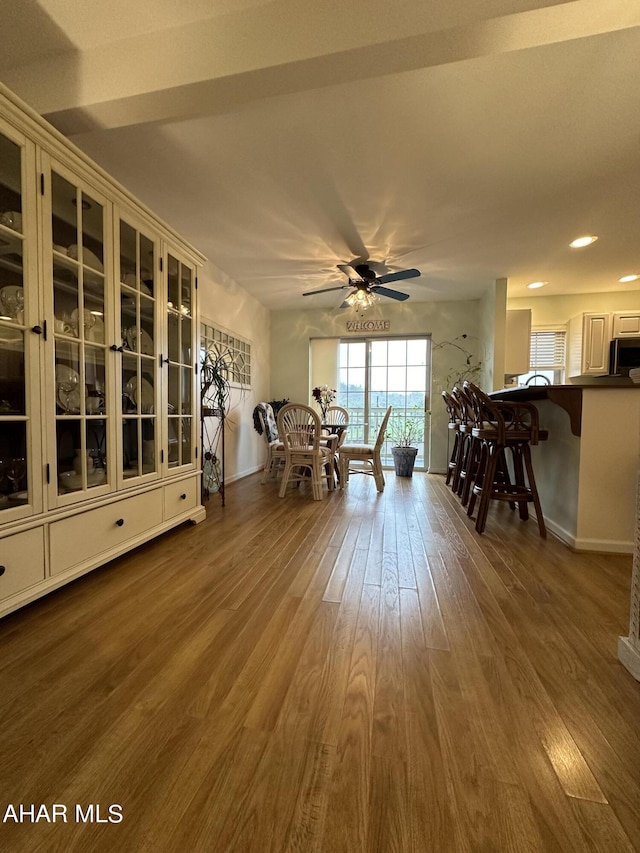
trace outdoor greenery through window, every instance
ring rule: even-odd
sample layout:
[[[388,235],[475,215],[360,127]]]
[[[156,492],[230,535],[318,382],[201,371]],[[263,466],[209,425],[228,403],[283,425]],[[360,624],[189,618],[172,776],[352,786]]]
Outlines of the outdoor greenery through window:
[[[530,378],[535,383],[534,376],[543,376],[552,384],[560,384],[564,382],[566,339],[566,331],[562,329],[539,329],[531,332],[530,361],[530,371],[520,376],[519,380],[520,384],[525,384]]]
[[[200,325],[200,343],[202,354],[208,351],[217,356],[225,355],[226,377],[231,384],[240,385],[246,388],[251,386],[251,344],[245,340],[223,331],[205,322]]]
[[[413,434],[418,448],[417,467],[425,467],[424,438],[425,414],[427,406],[431,343],[430,337],[398,339],[342,340],[339,347],[339,371],[338,404],[348,409],[350,417],[349,426],[349,443],[373,443],[388,405],[393,406],[390,436],[408,420],[414,424]],[[382,455],[383,465],[393,465],[391,449],[393,442],[388,438],[384,445]]]

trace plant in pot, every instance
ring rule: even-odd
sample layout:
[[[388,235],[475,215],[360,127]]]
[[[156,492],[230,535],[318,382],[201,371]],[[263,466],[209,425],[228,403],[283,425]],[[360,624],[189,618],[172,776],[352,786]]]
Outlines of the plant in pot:
[[[391,442],[396,476],[411,477],[412,475],[418,450],[418,445],[424,438],[424,413],[416,409],[415,413],[408,412],[404,414],[398,413],[391,418],[388,434],[388,438]]]

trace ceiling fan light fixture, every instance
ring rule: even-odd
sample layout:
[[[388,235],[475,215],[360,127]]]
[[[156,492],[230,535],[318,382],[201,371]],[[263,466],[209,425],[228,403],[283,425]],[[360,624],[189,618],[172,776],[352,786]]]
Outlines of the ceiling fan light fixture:
[[[345,301],[352,307],[358,310],[366,310],[374,304],[379,301],[379,296],[376,294],[364,288],[358,288],[346,297]]]

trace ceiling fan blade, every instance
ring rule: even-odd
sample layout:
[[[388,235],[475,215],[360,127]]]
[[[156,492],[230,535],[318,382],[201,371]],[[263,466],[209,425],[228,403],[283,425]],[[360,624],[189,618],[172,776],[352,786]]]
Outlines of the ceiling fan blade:
[[[338,264],[337,268],[347,276],[351,280],[359,280],[362,278],[359,274],[354,267],[348,264]]]
[[[418,277],[421,275],[420,271],[416,269],[409,269],[380,276],[376,279],[376,283],[384,284],[397,281]]]
[[[309,292],[305,292],[301,295],[306,296],[313,295],[322,293],[335,291],[345,289],[349,287],[349,285],[343,285]]]
[[[404,301],[409,299],[409,294],[387,288],[382,286],[375,285],[371,287],[371,292],[399,301]]]

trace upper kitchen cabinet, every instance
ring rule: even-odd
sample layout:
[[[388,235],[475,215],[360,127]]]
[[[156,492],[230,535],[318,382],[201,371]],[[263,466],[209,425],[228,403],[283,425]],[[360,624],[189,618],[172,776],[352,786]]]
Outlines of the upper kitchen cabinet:
[[[574,377],[585,375],[606,375],[609,368],[609,345],[611,338],[611,315],[607,313],[585,313],[576,316],[569,321],[568,328],[568,377]]]
[[[204,258],[74,146],[0,85],[0,556],[0,616],[182,522],[203,520],[198,457],[200,418],[195,357],[198,324],[197,273]]]
[[[517,375],[529,373],[530,367],[531,323],[531,309],[520,309],[516,310],[507,310],[506,315],[505,352],[505,366],[504,373],[510,375]]]
[[[623,337],[640,337],[640,311],[635,310],[626,312],[615,312],[613,315],[612,338]]]

